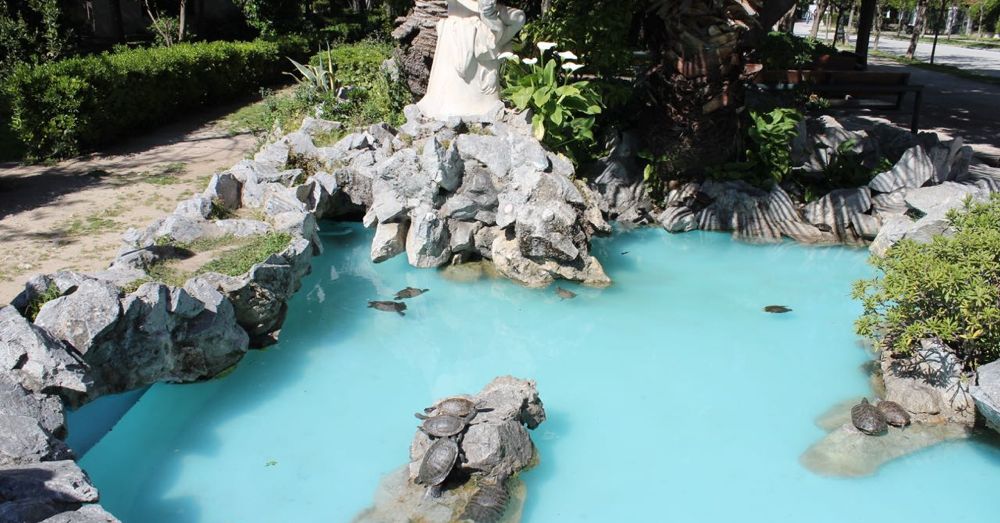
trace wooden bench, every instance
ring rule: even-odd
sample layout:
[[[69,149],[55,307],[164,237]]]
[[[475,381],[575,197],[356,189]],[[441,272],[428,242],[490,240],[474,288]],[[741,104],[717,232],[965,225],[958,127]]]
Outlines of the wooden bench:
[[[755,82],[766,89],[777,90],[800,88],[828,99],[841,99],[848,97],[895,96],[894,103],[874,105],[842,105],[838,108],[884,109],[897,110],[901,108],[906,93],[914,93],[914,102],[911,120],[911,132],[915,134],[919,128],[919,115],[923,86],[909,84],[910,73],[893,73],[858,71],[828,70],[778,70],[776,71],[762,71],[756,78]]]

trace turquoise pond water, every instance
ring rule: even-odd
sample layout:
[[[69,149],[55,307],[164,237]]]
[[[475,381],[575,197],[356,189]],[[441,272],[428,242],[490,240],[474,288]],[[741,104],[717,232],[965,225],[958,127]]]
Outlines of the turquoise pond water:
[[[1000,483],[1000,445],[973,440],[943,444],[886,465],[872,478],[842,479],[819,476],[800,465],[799,455],[825,434],[814,421],[836,403],[871,392],[862,366],[869,357],[851,328],[860,306],[849,298],[851,281],[872,274],[863,250],[745,245],[713,232],[672,235],[652,229],[634,231],[596,242],[595,251],[616,283],[607,290],[565,285],[580,295],[564,302],[550,289],[532,291],[499,279],[457,284],[433,270],[410,268],[402,256],[378,266],[368,261],[370,233],[359,226],[324,224],[326,251],[292,302],[279,345],[249,355],[230,376],[196,385],[154,385],[80,461],[100,490],[103,504],[126,522],[347,522],[369,504],[381,476],[406,462],[417,410],[448,394],[476,392],[498,374],[535,378],[549,417],[533,434],[542,464],[522,476],[528,487],[525,522],[747,521],[751,522],[944,521],[997,522]],[[406,317],[365,308],[367,299],[386,298],[407,285],[432,290],[410,301]],[[766,304],[790,305],[794,312],[775,316],[761,311]],[[88,423],[85,409],[71,419],[71,430]]]

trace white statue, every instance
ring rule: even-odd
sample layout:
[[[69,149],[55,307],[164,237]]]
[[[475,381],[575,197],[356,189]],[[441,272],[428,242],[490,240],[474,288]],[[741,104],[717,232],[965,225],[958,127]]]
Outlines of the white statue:
[[[448,0],[448,16],[437,23],[437,41],[426,94],[417,104],[424,115],[430,118],[443,119],[452,116],[484,115],[500,102],[499,68],[499,55],[510,43],[514,36],[524,26],[525,16],[523,11],[496,4],[496,0]]]

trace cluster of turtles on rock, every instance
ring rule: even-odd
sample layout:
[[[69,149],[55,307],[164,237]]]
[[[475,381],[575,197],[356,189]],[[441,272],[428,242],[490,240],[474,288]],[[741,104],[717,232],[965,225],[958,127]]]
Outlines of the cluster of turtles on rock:
[[[385,312],[395,312],[404,317],[407,306],[402,300],[416,297],[429,291],[429,289],[422,289],[411,287],[407,287],[394,294],[394,300],[380,300],[368,301],[368,307],[377,310]]]
[[[482,410],[479,405],[466,398],[460,397],[453,397],[441,401],[431,407],[425,408],[423,413],[414,414],[422,422],[419,428],[432,439],[433,443],[424,455],[416,482],[428,487],[428,496],[436,497],[440,495],[441,487],[454,468],[461,453],[461,439],[470,422]]]
[[[896,427],[905,427],[911,423],[910,415],[904,408],[895,402],[883,400],[874,405],[868,402],[867,398],[863,398],[859,404],[852,406],[851,413],[852,424],[861,432],[868,435],[880,435],[886,433],[889,425]]]

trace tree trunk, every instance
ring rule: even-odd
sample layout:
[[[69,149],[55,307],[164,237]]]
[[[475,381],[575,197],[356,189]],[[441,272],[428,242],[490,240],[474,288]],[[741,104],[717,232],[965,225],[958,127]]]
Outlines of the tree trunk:
[[[186,30],[187,16],[187,0],[180,0],[179,5],[179,14],[178,19],[179,25],[177,42],[184,41],[185,37]]]
[[[827,8],[827,0],[820,0],[817,5],[809,34],[809,38],[816,39],[818,34],[819,26]]]
[[[437,40],[436,25],[439,20],[447,16],[447,0],[416,0],[415,5],[407,15],[397,20],[399,24],[392,34],[393,38],[398,42],[396,56],[402,74],[411,92],[418,97],[425,94],[434,52]]]
[[[876,51],[878,50],[879,41],[883,23],[883,7],[881,3],[877,3],[876,16],[874,23],[874,28],[875,34],[873,44],[873,50]]]
[[[761,12],[759,0],[694,0],[687,2],[672,0],[654,0],[649,14],[644,18],[644,31],[655,63],[647,74],[651,103],[640,114],[642,127],[650,129],[648,143],[650,148],[668,155],[671,159],[670,169],[681,174],[702,172],[709,166],[723,162],[733,157],[738,145],[740,114],[744,109],[744,85],[749,75],[757,69],[746,62],[744,50],[785,13],[789,6],[779,9],[772,6],[777,12],[774,18],[756,15]]]
[[[983,40],[983,31],[984,19],[983,21],[984,13],[984,7],[981,3],[979,6],[979,15],[978,38]]]
[[[111,12],[112,22],[117,38],[118,43],[125,43],[125,35],[123,19],[121,11],[121,4],[120,0],[109,0],[109,7]]]
[[[898,37],[902,35],[903,28],[904,12],[901,8],[900,10],[897,25],[897,29],[896,36]]]
[[[909,46],[906,53],[906,58],[913,59],[917,46],[917,44],[923,31],[924,27],[928,0],[918,0],[916,11],[916,17],[914,23],[913,33],[912,33]]]

